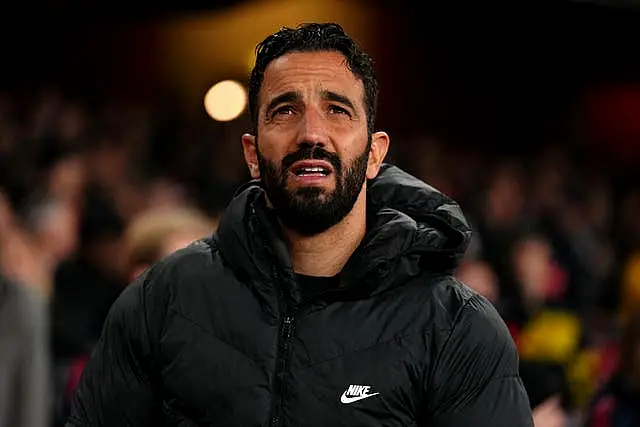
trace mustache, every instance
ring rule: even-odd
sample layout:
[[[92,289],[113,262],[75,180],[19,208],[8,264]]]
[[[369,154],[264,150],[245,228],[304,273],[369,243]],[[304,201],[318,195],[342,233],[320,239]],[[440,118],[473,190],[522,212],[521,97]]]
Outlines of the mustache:
[[[282,170],[283,172],[292,166],[296,162],[304,160],[324,160],[329,162],[334,169],[337,175],[340,175],[341,169],[341,161],[338,155],[330,152],[319,146],[312,147],[302,147],[298,150],[285,156],[281,162]]]

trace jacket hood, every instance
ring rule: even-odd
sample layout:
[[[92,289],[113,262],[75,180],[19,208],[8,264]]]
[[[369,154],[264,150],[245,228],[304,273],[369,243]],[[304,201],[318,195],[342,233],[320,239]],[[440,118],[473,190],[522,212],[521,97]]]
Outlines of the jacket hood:
[[[458,204],[437,190],[395,166],[383,164],[377,177],[367,183],[367,232],[362,242],[341,273],[341,280],[347,285],[358,283],[367,284],[373,293],[401,283],[425,270],[435,274],[450,273],[458,264],[466,250],[471,237],[471,230]],[[258,181],[251,181],[240,188],[222,217],[218,230],[218,240],[224,257],[239,273],[272,281],[276,273],[292,278],[294,274],[290,258],[273,213],[266,205],[265,192]]]

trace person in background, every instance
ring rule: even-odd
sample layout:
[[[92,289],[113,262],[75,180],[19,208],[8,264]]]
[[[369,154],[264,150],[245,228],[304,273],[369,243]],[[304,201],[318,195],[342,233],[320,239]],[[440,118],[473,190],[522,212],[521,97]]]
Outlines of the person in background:
[[[196,209],[174,207],[157,210],[147,210],[136,216],[128,226],[125,232],[125,250],[127,254],[126,267],[129,280],[133,280],[149,267],[174,252],[201,238],[208,236],[216,230],[216,221],[204,215]]]
[[[481,260],[469,259],[461,263],[456,272],[456,278],[483,296],[495,306],[499,305],[500,297],[498,280],[497,276],[489,264]]]
[[[127,283],[123,278],[123,254],[122,247],[123,235],[126,225],[118,213],[111,198],[105,193],[93,188],[85,191],[78,233],[78,251],[59,265],[55,273],[55,288],[52,298],[51,308],[52,348],[54,363],[54,381],[56,393],[55,410],[56,426],[62,425],[69,411],[69,385],[78,367],[83,365],[97,342],[109,309]]]
[[[630,255],[624,264],[622,269],[620,289],[619,320],[625,322],[631,319],[638,307],[640,307],[640,250]]]
[[[184,207],[166,207],[158,210],[150,209],[139,213],[128,225],[124,233],[123,250],[125,254],[124,266],[124,273],[129,280],[134,280],[148,268],[170,254],[215,231],[216,221],[206,216],[197,210]],[[72,396],[75,391],[87,361],[89,353],[84,353],[74,358],[71,362],[64,380],[62,403],[64,413],[68,415]]]
[[[575,355],[579,347],[582,334],[582,326],[579,318],[574,312],[556,304],[565,289],[566,277],[564,272],[555,262],[553,249],[548,241],[543,235],[536,233],[525,233],[516,240],[511,253],[513,286],[517,289],[519,297],[516,303],[510,305],[503,315],[511,331],[518,346],[520,358],[532,360],[551,360],[561,363],[566,363]]]
[[[534,427],[568,427],[570,422],[569,412],[570,392],[568,383],[563,366],[554,362],[520,361],[520,374],[529,398],[533,413]]]
[[[33,288],[10,280],[0,274],[0,426],[15,427],[45,427],[50,425],[52,412],[52,384],[50,378],[50,359],[46,303],[44,297]]]
[[[97,341],[109,309],[127,283],[123,278],[123,267],[124,255],[122,249],[123,235],[127,224],[117,211],[112,198],[108,194],[95,189],[87,189],[79,227],[79,247],[76,253],[59,265],[55,275],[55,290],[52,303],[54,357],[58,360],[72,358],[89,353]]]
[[[36,250],[33,235],[25,230],[20,221],[12,203],[5,195],[4,189],[0,187],[0,426],[21,427],[44,427],[50,425],[53,403],[51,396],[53,389],[51,378],[51,353],[49,337],[49,321],[47,305],[47,285],[50,281],[50,270],[42,255],[43,251]]]
[[[586,427],[634,427],[640,425],[640,307],[636,307],[635,311],[626,319],[623,329],[620,345],[620,355],[618,367],[611,378],[606,382],[596,394],[589,407]]]

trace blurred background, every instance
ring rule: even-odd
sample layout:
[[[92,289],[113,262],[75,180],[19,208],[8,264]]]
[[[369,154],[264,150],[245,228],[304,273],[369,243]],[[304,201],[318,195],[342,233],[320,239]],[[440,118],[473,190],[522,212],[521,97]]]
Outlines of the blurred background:
[[[375,57],[380,86],[378,128],[388,131],[392,140],[390,160],[459,201],[477,233],[456,275],[494,302],[509,327],[521,354],[522,372],[538,426],[640,426],[640,115],[640,2],[631,0],[424,2],[419,6],[408,1],[254,0],[183,1],[65,0],[2,1],[0,16],[0,426],[60,426],[68,412],[69,399],[112,302],[127,283],[151,262],[216,229],[217,219],[237,187],[249,178],[242,160],[240,135],[251,128],[246,107],[246,87],[256,44],[278,28],[311,21],[337,21]]]

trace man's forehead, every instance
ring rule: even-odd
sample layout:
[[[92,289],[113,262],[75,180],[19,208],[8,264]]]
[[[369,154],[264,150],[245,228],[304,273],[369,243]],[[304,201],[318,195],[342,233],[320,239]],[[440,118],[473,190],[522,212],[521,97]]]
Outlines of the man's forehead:
[[[322,67],[327,66],[331,68],[336,72],[342,72],[349,73],[354,77],[348,68],[347,63],[347,59],[340,51],[326,50],[320,50],[316,51],[292,51],[276,58],[270,62],[265,71],[278,71],[284,69],[301,67]]]
[[[362,98],[364,87],[362,81],[348,68],[346,59],[340,52],[327,51],[291,52],[273,60],[266,68],[261,91],[261,100],[265,102],[274,97],[286,92],[299,92],[303,97],[313,93],[321,94],[328,91],[339,93],[352,97]],[[358,98],[352,101],[359,102]]]

